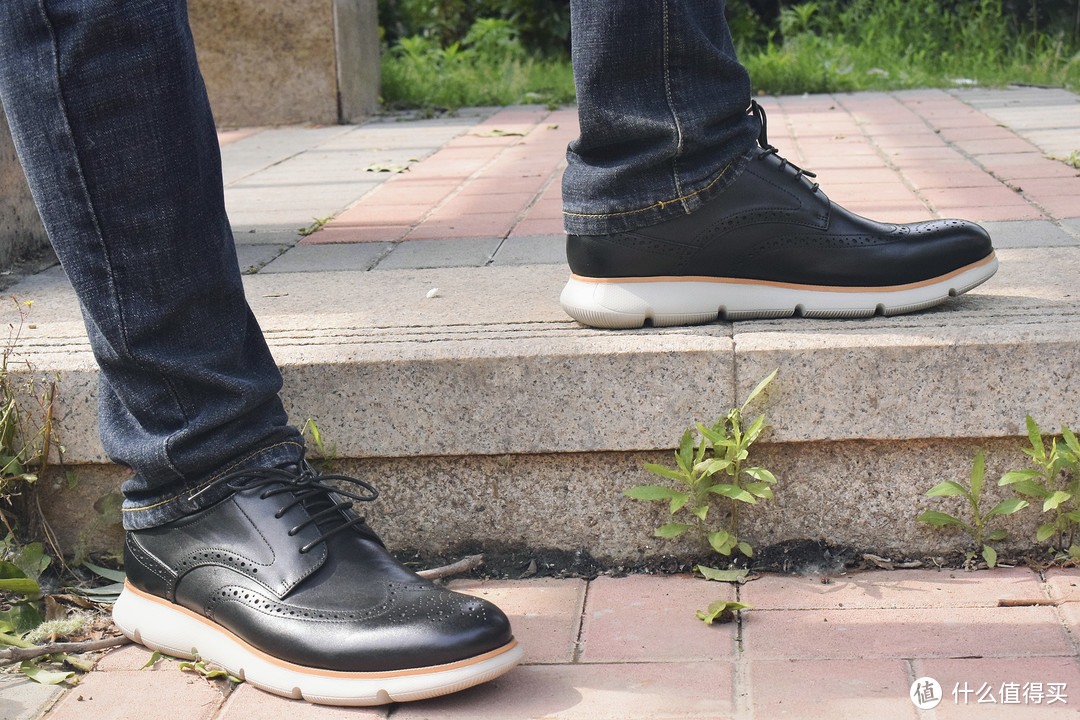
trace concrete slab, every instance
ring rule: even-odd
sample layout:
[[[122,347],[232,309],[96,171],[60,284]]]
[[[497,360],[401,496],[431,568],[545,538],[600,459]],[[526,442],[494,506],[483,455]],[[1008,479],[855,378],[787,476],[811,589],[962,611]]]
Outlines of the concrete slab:
[[[1022,434],[1023,414],[1030,412],[1050,427],[1076,423],[1070,395],[1072,371],[1080,362],[1080,322],[1073,300],[1080,247],[1001,250],[1002,269],[988,284],[937,309],[915,315],[842,321],[797,319],[727,323],[684,328],[614,332],[584,328],[565,318],[557,299],[567,271],[560,265],[412,270],[348,273],[327,270],[368,263],[386,247],[347,244],[295,247],[246,280],[251,303],[286,374],[286,395],[295,407],[337,429],[343,454],[394,456],[414,453],[413,440],[442,427],[426,448],[433,453],[648,450],[670,446],[688,424],[720,414],[774,368],[781,371],[767,406],[775,441],[957,437],[1006,437]],[[75,373],[65,394],[76,408],[90,400],[75,390],[77,372],[93,372],[75,300],[66,283],[39,279],[12,288],[17,297],[35,298],[35,330],[25,335],[22,352],[44,372]],[[65,439],[72,459],[99,456],[93,421]],[[445,418],[459,417],[465,407],[470,421],[446,428]]]
[[[260,272],[264,274],[295,273],[319,273],[344,270],[367,271],[384,255],[392,249],[392,245],[388,243],[350,243],[348,244],[301,245],[292,248],[261,268]]]
[[[257,225],[242,228],[236,227],[232,228],[236,246],[247,245],[293,246],[302,239],[300,228],[289,227],[284,229]]]
[[[380,270],[395,270],[463,267],[481,267],[489,261],[502,241],[497,238],[449,238],[437,240],[410,240],[396,244],[391,253],[382,258],[373,269]]]
[[[555,235],[521,236],[512,236],[505,239],[500,246],[492,259],[491,264],[496,266],[511,265],[555,264],[563,265],[566,261],[565,251],[566,239],[564,233]]]
[[[328,139],[347,134],[353,130],[354,126],[331,125],[324,127],[289,127],[266,129],[225,145],[221,149],[224,184],[227,186],[316,146]]]
[[[1080,147],[1080,97],[1062,89],[1034,88],[1008,88],[1010,89],[954,92],[955,97],[970,104],[1035,145],[1048,156],[1059,158],[1067,158]]]
[[[60,686],[39,684],[21,675],[0,675],[0,717],[4,720],[38,720],[52,707],[63,694],[66,688]]]
[[[257,272],[292,246],[288,245],[252,244],[237,244],[238,263],[242,273],[247,274]]]
[[[1044,220],[1033,220],[1031,221],[1004,221],[983,223],[983,227],[989,232],[995,247],[999,249],[1044,247],[1080,245],[1080,240],[1067,232],[1055,223]]]
[[[1068,219],[1062,220],[1062,226],[1076,238],[1080,238],[1080,218],[1072,218]]]

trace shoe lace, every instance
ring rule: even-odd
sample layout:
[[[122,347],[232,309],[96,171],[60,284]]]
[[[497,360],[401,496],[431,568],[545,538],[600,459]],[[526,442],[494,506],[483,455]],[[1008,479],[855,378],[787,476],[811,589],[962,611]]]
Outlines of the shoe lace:
[[[817,178],[816,173],[803,169],[779,155],[779,150],[768,142],[767,135],[767,119],[765,111],[755,100],[751,100],[751,111],[760,123],[760,130],[757,142],[764,151],[757,159],[761,160],[770,155],[774,155],[780,162],[780,168],[790,167],[795,170],[795,181],[804,178]],[[810,189],[815,192],[819,189],[819,183],[813,182]]]
[[[304,554],[334,535],[350,529],[355,529],[366,537],[381,544],[381,540],[366,524],[365,518],[360,516],[349,517],[342,512],[351,509],[355,502],[372,502],[379,496],[378,490],[371,484],[363,480],[339,474],[320,474],[302,458],[296,466],[242,469],[221,476],[199,491],[204,492],[214,486],[225,485],[232,491],[263,489],[260,498],[265,499],[278,495],[291,494],[292,498],[274,514],[279,520],[294,506],[305,504],[309,512],[308,518],[288,531],[289,536],[294,536],[306,527],[314,524],[320,531],[319,536],[299,549],[300,553]],[[362,493],[350,492],[328,483],[332,481],[347,483],[363,489]]]

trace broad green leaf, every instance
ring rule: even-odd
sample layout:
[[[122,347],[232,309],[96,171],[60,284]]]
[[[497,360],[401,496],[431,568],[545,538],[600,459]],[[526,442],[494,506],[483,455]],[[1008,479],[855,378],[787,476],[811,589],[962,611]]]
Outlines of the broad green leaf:
[[[779,368],[776,368],[755,387],[748,396],[742,407],[745,409],[772,381],[777,375]]]
[[[709,605],[708,611],[696,611],[696,616],[707,624],[711,624],[726,611],[734,612],[745,609],[752,609],[751,606],[737,602],[731,602],[720,600]]]
[[[691,525],[676,523],[668,523],[656,529],[654,535],[658,537],[671,539],[679,536],[692,528]]]
[[[689,429],[683,433],[679,448],[676,454],[676,458],[679,466],[687,475],[691,475],[691,469],[693,465],[694,448],[693,435]]]
[[[0,579],[0,591],[6,591],[23,595],[38,595],[40,592],[40,587],[37,581],[26,578],[10,578],[6,579]]]
[[[1072,559],[1076,560],[1080,558],[1080,547],[1074,544],[1068,549],[1068,553]]]
[[[140,669],[145,669],[153,667],[162,657],[162,653],[155,650],[151,655],[149,659]]]
[[[744,556],[749,557],[753,557],[753,552],[752,548],[749,544],[744,541],[740,541],[737,546]]]
[[[1010,498],[999,503],[987,513],[986,518],[1001,515],[1009,515],[1027,507],[1029,503],[1021,498]]]
[[[988,539],[991,541],[999,541],[1004,540],[1007,536],[1007,531],[1000,529],[996,529],[991,531],[988,535]]]
[[[746,488],[750,493],[759,498],[770,499],[774,497],[773,489],[766,483],[747,483]]]
[[[717,472],[728,469],[731,466],[731,462],[725,459],[711,459],[705,463],[705,468],[702,477],[710,477]]]
[[[1062,426],[1062,435],[1067,447],[1075,453],[1080,453],[1080,442],[1071,429],[1066,426]]]
[[[1073,497],[1071,494],[1063,491],[1056,491],[1044,501],[1043,508],[1043,512],[1056,508]]]
[[[997,558],[997,554],[995,550],[988,545],[984,545],[982,549],[982,557],[986,560],[988,567],[993,568],[996,566]]]
[[[32,630],[40,625],[44,620],[32,603],[25,602],[21,602],[12,606],[10,610],[0,615],[6,623],[13,627],[14,634],[21,635]]]
[[[109,595],[118,595],[124,588],[124,583],[113,583],[108,585],[95,588],[81,589],[76,589],[76,593],[90,596]]]
[[[708,428],[698,422],[697,427],[702,436],[714,445],[724,440],[724,436],[722,432],[715,428]]]
[[[980,496],[982,491],[985,475],[985,453],[980,449],[976,454],[970,475],[970,487],[971,497],[977,500]]]
[[[744,468],[743,473],[761,482],[773,484],[778,483],[772,472],[764,468],[756,467],[751,467],[749,468]]]
[[[1022,480],[1011,484],[1014,492],[1041,500],[1046,499],[1050,494],[1043,486],[1036,482],[1031,480]]]
[[[678,471],[659,464],[645,463],[644,468],[650,472],[660,475],[664,477],[685,483],[687,483],[687,475]]]
[[[1036,470],[1022,470],[1020,471],[1013,471],[1005,473],[999,481],[999,486],[1008,485],[1023,481],[1027,481],[1042,477],[1042,473]]]
[[[1046,459],[1046,455],[1041,433],[1037,424],[1031,416],[1027,414],[1026,420],[1029,442],[1031,443],[1034,457],[1044,463]]]
[[[20,671],[26,676],[37,683],[51,685],[58,684],[75,676],[75,672],[63,672],[49,671],[38,667],[29,661],[25,661],[20,664]]]
[[[95,661],[84,658],[78,655],[63,655],[64,663],[78,671],[83,672],[88,672],[94,668]]]
[[[724,550],[730,538],[729,532],[723,531],[717,531],[708,534],[707,539],[713,549],[722,554],[726,554]]]
[[[19,578],[27,578],[26,573],[20,568],[14,564],[6,561],[0,560],[0,579]]]
[[[764,415],[759,415],[747,430],[743,439],[743,446],[747,447],[753,443],[760,435],[766,427]]]
[[[703,521],[705,521],[708,514],[709,509],[709,505],[701,505],[692,509],[693,514]]]
[[[1055,534],[1056,530],[1052,524],[1043,524],[1038,527],[1036,537],[1038,542],[1043,542],[1045,541]]]
[[[100,576],[115,582],[123,583],[126,579],[125,571],[106,568],[94,564],[84,560],[83,565]]]
[[[721,570],[706,566],[697,565],[692,569],[696,572],[700,574],[707,580],[712,581],[737,583],[743,581],[749,573],[748,569],[741,569]]]
[[[749,493],[745,490],[735,485],[729,484],[718,484],[708,488],[708,491],[717,494],[733,499],[751,504],[756,504],[756,499]]]
[[[926,495],[930,497],[959,496],[968,496],[968,490],[958,483],[954,481],[943,481],[929,490]]]
[[[703,439],[697,446],[696,451],[694,458],[694,463],[695,467],[701,463],[708,449],[707,444]]]
[[[669,510],[670,514],[673,515],[685,506],[690,497],[689,493],[679,493],[671,498]]]
[[[1074,523],[1080,523],[1080,511],[1070,511],[1072,512],[1065,513],[1064,516]]]
[[[926,510],[916,520],[927,523],[933,526],[939,527],[951,525],[964,526],[963,522],[952,516],[938,511]]]
[[[37,542],[25,545],[18,551],[12,559],[13,563],[23,570],[26,576],[32,579],[37,580],[51,562],[51,558],[44,554],[44,549],[41,543]]]
[[[681,494],[677,491],[671,488],[663,486],[648,485],[644,486],[636,486],[623,491],[623,495],[638,500],[650,501],[663,500],[669,500]]]

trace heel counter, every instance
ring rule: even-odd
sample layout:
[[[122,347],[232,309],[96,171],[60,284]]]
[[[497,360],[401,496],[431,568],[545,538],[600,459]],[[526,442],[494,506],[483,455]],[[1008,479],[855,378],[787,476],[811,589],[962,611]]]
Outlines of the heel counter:
[[[127,579],[132,585],[141,590],[166,599],[171,602],[174,598],[177,579],[177,574],[145,548],[133,532],[128,532],[125,541],[124,554]]]
[[[589,278],[624,278],[649,277],[684,274],[685,266],[697,249],[667,240],[636,233],[622,233],[614,235],[567,235],[566,249],[567,259],[571,272],[579,276]]]

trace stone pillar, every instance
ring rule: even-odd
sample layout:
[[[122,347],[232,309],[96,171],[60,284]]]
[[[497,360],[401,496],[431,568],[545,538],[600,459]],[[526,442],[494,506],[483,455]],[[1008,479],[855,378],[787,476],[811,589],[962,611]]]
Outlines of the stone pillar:
[[[8,271],[17,263],[31,257],[40,257],[49,247],[48,238],[35,205],[18,159],[4,112],[0,108],[0,271]]]
[[[380,54],[376,0],[189,0],[189,16],[201,67],[218,126],[226,127],[312,123],[327,124],[355,122],[376,111],[379,103]]]

